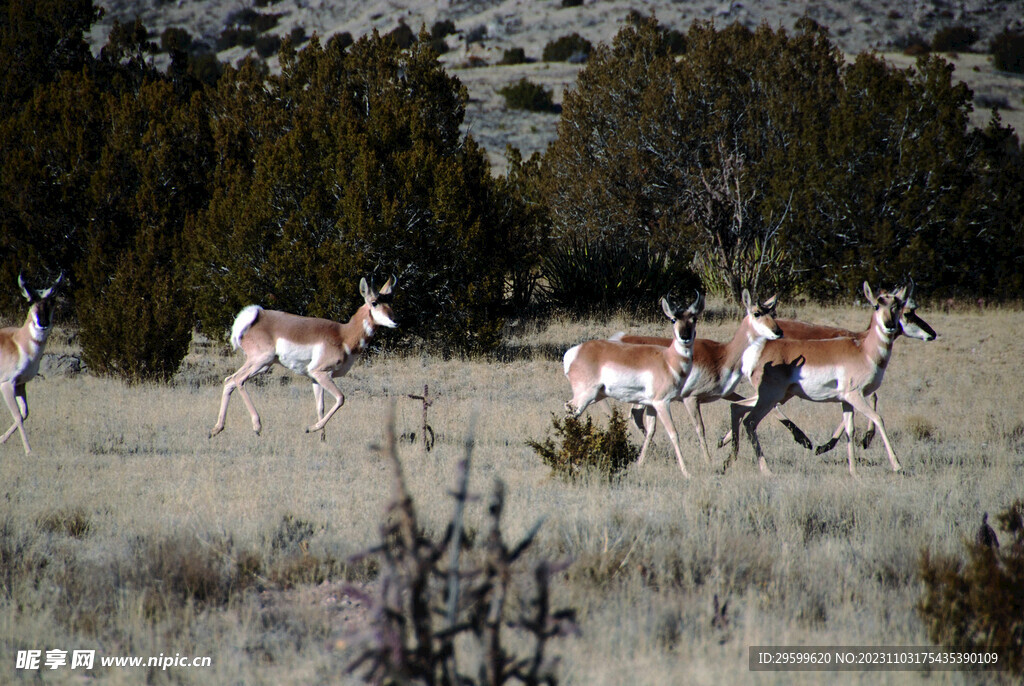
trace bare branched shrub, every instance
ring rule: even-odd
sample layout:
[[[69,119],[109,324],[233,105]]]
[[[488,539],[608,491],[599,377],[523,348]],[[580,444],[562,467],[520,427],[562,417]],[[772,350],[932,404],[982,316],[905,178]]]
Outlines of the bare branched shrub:
[[[550,436],[541,442],[531,440],[526,442],[555,473],[561,477],[572,480],[587,472],[596,471],[612,481],[637,459],[639,452],[636,446],[629,442],[626,419],[615,408],[612,413],[607,430],[595,427],[589,415],[585,421],[570,415],[561,420],[553,414],[552,422],[555,435],[561,437],[560,445],[556,445]]]
[[[925,622],[930,639],[940,644],[982,650],[1001,649],[1000,660],[1006,660],[1012,673],[1017,675],[1024,674],[1024,537],[1024,500],[1016,500],[1013,505],[997,517],[1001,529],[1009,534],[1012,540],[1007,544],[971,542],[965,544],[967,556],[935,554],[925,548],[918,566],[925,588],[917,609]]]
[[[371,613],[370,628],[357,640],[357,649],[347,671],[374,683],[433,684],[448,685],[521,683],[526,684],[557,684],[557,659],[546,656],[548,640],[575,631],[575,610],[552,610],[549,595],[550,580],[561,568],[544,559],[535,564],[531,575],[532,599],[521,589],[522,575],[515,566],[534,541],[540,522],[517,545],[507,546],[500,527],[504,503],[504,485],[497,481],[488,504],[489,530],[478,552],[473,550],[463,531],[464,510],[469,501],[468,478],[473,439],[467,440],[465,459],[460,462],[455,511],[444,536],[436,542],[422,531],[411,496],[407,489],[397,451],[392,417],[389,422],[383,455],[390,460],[394,470],[394,496],[381,529],[382,544],[366,554],[380,559],[382,568],[379,592],[371,597],[359,589],[350,589],[351,593],[362,596]],[[529,649],[525,655],[515,655],[506,647],[506,628],[528,639]],[[471,651],[479,657],[472,673],[460,671],[468,662],[461,652],[461,636],[472,640],[479,649]],[[465,547],[467,556],[477,552],[480,561],[474,569],[460,569],[460,558]]]

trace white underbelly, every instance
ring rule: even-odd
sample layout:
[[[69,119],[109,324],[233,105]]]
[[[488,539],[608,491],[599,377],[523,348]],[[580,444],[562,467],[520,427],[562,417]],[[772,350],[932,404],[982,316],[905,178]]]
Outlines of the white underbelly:
[[[607,395],[623,402],[645,404],[649,402],[653,393],[653,376],[649,373],[636,373],[626,374],[618,373],[612,369],[605,368],[601,375],[601,381]]]
[[[822,402],[837,399],[845,385],[846,381],[842,374],[837,374],[836,370],[828,369],[817,370],[815,369],[799,368],[796,375],[796,382],[799,388],[800,396],[813,401]]]
[[[279,363],[296,373],[307,375],[310,368],[316,365],[323,352],[323,344],[299,344],[283,339],[278,339],[276,343],[276,353]]]

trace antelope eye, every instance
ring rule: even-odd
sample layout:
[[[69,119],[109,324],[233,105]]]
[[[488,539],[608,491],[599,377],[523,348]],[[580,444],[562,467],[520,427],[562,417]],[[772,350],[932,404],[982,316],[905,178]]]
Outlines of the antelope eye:
[[[378,302],[379,301],[375,300],[371,302],[371,307],[376,307],[378,306]]]

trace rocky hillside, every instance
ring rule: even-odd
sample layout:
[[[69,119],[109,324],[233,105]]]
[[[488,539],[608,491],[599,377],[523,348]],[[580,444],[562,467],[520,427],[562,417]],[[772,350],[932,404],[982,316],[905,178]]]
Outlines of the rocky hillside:
[[[217,51],[220,60],[235,62],[253,50],[242,46],[226,47],[225,29],[248,29],[253,10],[273,18],[263,20],[265,35],[329,36],[346,31],[356,38],[373,30],[388,33],[403,23],[415,31],[439,21],[453,21],[457,32],[445,38],[450,51],[441,58],[467,85],[472,99],[465,126],[488,150],[497,172],[503,168],[503,150],[510,143],[526,154],[543,149],[553,136],[558,115],[507,112],[497,89],[524,76],[553,90],[556,103],[574,80],[580,65],[541,63],[495,67],[506,49],[522,48],[528,59],[539,60],[546,44],[562,36],[577,33],[593,43],[610,41],[630,11],[655,14],[662,23],[684,30],[694,20],[712,20],[721,25],[737,22],[752,28],[762,24],[790,29],[804,15],[829,28],[836,45],[851,55],[866,50],[885,52],[900,67],[913,63],[902,55],[902,47],[916,39],[931,41],[937,31],[957,25],[974,29],[979,37],[969,52],[947,56],[957,67],[956,75],[974,89],[976,108],[974,124],[983,125],[992,106],[1000,108],[1003,119],[1020,131],[1024,125],[1024,79],[994,70],[984,52],[993,37],[1007,29],[1024,31],[1024,17],[1019,0],[746,0],[678,0],[671,2],[645,0],[584,0],[576,7],[561,7],[576,0],[277,0],[98,0],[107,12],[89,37],[96,50],[102,46],[114,21],[127,22],[139,16],[156,38],[168,27],[184,28],[195,41]]]

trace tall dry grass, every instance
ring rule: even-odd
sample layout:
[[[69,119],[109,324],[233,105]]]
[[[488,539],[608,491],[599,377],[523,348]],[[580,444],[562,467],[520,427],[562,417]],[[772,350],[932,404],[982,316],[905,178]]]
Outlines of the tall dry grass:
[[[369,447],[382,440],[385,410],[394,403],[398,433],[420,432],[421,404],[405,397],[430,386],[435,447],[427,454],[418,441],[401,444],[405,472],[423,526],[441,533],[452,511],[451,490],[469,424],[474,421],[476,446],[470,489],[485,494],[496,478],[508,485],[504,522],[508,540],[520,540],[541,516],[546,519],[531,554],[574,561],[553,585],[553,605],[578,608],[581,636],[556,642],[564,683],[917,683],[925,678],[911,673],[749,674],[746,647],[761,644],[923,645],[929,642],[914,608],[921,591],[916,565],[922,547],[951,552],[972,536],[983,511],[995,512],[1024,495],[1024,391],[1016,381],[1024,345],[1024,317],[1016,310],[991,308],[983,312],[920,312],[941,335],[934,343],[899,339],[878,403],[905,471],[892,475],[879,440],[867,451],[858,449],[860,483],[846,474],[844,446],[821,458],[798,447],[775,422],[766,422],[760,434],[775,478],[760,477],[744,442],[740,460],[723,477],[705,465],[682,406],[673,411],[693,480],[683,481],[662,432],[648,461],[612,486],[598,478],[570,484],[554,478],[524,441],[544,438],[569,395],[559,353],[580,340],[626,330],[664,334],[665,320],[627,314],[603,320],[522,322],[510,328],[505,347],[493,360],[446,360],[419,353],[380,355],[360,363],[340,382],[348,401],[327,427],[326,443],[303,431],[314,420],[310,384],[279,368],[250,390],[263,419],[263,436],[253,436],[243,404],[234,397],[224,433],[208,440],[220,399],[220,380],[242,362],[223,345],[198,341],[173,386],[126,385],[85,375],[34,380],[28,388],[33,456],[24,456],[15,437],[0,449],[0,684],[36,679],[13,668],[18,649],[95,649],[102,655],[211,655],[212,669],[94,669],[102,683],[331,683],[343,681],[346,630],[361,620],[361,609],[341,590],[343,581],[372,586],[375,569],[350,558],[374,544],[390,493],[389,470]],[[839,407],[792,401],[786,412],[819,443],[824,442],[840,419]],[[782,306],[781,314],[858,329],[868,324],[869,309]],[[698,335],[722,340],[732,336],[739,314],[713,302]],[[727,431],[727,406],[713,403],[704,412],[710,434]],[[484,502],[474,502],[466,515],[471,533],[484,527]],[[727,624],[714,623],[713,596],[728,602]],[[932,674],[928,683],[968,683],[964,673]],[[78,680],[68,668],[43,674],[47,683]],[[49,350],[74,353],[74,340],[58,335]]]

